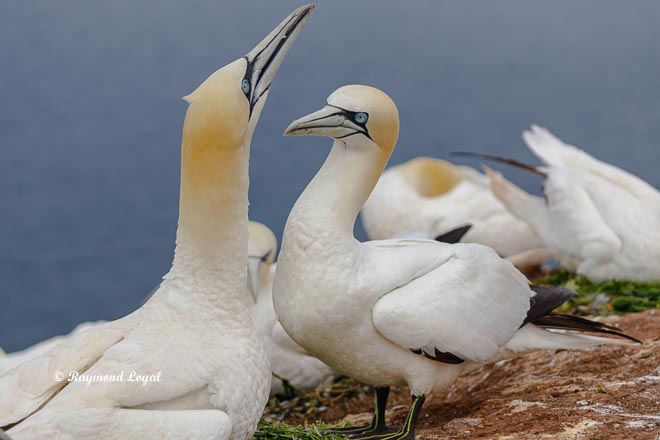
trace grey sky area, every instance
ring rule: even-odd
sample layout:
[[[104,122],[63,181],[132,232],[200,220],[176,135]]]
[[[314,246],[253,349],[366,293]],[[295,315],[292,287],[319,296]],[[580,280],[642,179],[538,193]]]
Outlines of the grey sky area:
[[[66,332],[82,321],[118,318],[135,309],[168,269],[174,244],[177,214],[180,136],[185,104],[181,99],[216,69],[243,55],[301,2],[287,1],[128,1],[95,2],[42,0],[4,3],[0,17],[0,269],[0,347],[17,350],[46,337]],[[289,122],[322,106],[329,92],[346,83],[364,83],[386,90],[397,102],[401,118],[401,135],[391,163],[399,163],[421,154],[446,158],[451,150],[481,151],[536,162],[520,140],[520,132],[532,123],[544,124],[563,139],[643,177],[656,186],[660,185],[660,3],[652,1],[576,0],[437,1],[321,1],[277,77],[252,144],[250,215],[281,234],[289,209],[322,162],[330,147],[328,139],[281,137]],[[537,178],[506,169],[507,176],[535,192],[541,187]]]

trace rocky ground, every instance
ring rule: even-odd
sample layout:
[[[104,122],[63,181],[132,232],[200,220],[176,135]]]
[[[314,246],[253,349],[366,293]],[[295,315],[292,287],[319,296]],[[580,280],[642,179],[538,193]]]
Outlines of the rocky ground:
[[[418,439],[459,439],[463,438],[504,439],[653,439],[660,440],[660,309],[607,317],[601,319],[642,340],[643,345],[621,346],[604,346],[582,351],[535,351],[510,360],[488,364],[464,376],[444,395],[432,396],[424,406],[417,434]],[[346,419],[357,425],[370,421],[372,398],[368,389],[350,381],[346,381],[338,386],[317,392],[313,399],[305,398],[287,402],[272,402],[266,413],[266,420],[298,424],[322,421],[332,425]],[[409,397],[405,390],[395,390],[390,400],[388,421],[395,426],[400,425],[406,414]]]

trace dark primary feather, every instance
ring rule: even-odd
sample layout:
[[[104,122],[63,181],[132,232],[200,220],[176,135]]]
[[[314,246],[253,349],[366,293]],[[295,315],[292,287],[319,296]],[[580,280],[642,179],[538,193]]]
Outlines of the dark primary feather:
[[[411,349],[412,352],[416,354],[422,355],[427,358],[434,361],[451,364],[459,364],[464,362],[465,360],[449,352],[442,352],[435,348],[433,355],[424,350],[420,348],[421,349]]]
[[[435,241],[451,244],[459,243],[465,234],[471,229],[472,225],[468,224],[454,229],[450,231],[440,235],[435,238]]]
[[[478,153],[466,152],[452,152],[451,155],[461,157],[476,157],[485,159],[500,163],[506,164],[512,166],[519,168],[543,177],[547,177],[546,174],[539,170],[535,167],[531,165],[512,159],[491,155]]]
[[[533,324],[544,328],[548,328],[606,334],[622,337],[641,344],[641,341],[620,331],[614,327],[576,316],[557,313],[552,313],[539,318],[533,321]]]
[[[598,333],[619,336],[640,343],[636,338],[626,335],[614,327],[587,319],[571,315],[551,312],[556,308],[574,296],[576,293],[568,289],[558,287],[536,286],[531,286],[531,289],[535,291],[536,295],[530,299],[530,307],[523,325],[530,323],[543,328],[569,330],[582,332]]]
[[[537,294],[530,298],[530,307],[528,311],[527,316],[521,327],[529,322],[533,322],[540,317],[548,315],[555,309],[575,295],[575,292],[565,288],[557,287],[535,286],[529,286]]]

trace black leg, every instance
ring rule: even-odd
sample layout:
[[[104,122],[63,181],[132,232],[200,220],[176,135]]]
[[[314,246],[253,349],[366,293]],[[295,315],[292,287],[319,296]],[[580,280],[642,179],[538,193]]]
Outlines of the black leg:
[[[366,440],[414,440],[415,430],[420,411],[425,401],[425,395],[413,396],[413,400],[403,426],[398,431],[387,433],[370,433],[366,432],[350,437],[352,438]]]
[[[386,427],[385,416],[386,406],[390,390],[390,387],[375,387],[375,393],[374,412],[371,423],[365,426],[354,426],[329,429],[329,432],[335,434],[350,438],[357,435],[393,432]]]

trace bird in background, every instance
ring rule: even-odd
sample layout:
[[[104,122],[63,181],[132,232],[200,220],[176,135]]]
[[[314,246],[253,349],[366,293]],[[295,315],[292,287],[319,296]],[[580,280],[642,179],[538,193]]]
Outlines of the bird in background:
[[[274,262],[278,245],[276,237],[270,228],[262,223],[251,221],[249,227],[248,273],[251,279],[250,283],[253,294],[251,308],[253,319],[259,336],[265,348],[269,358],[273,375],[270,396],[281,395],[297,391],[311,391],[321,384],[331,381],[337,374],[322,362],[307,352],[292,340],[282,327],[278,320],[273,306],[272,293],[273,278],[278,265]]]
[[[579,273],[596,282],[617,279],[645,282],[660,281],[660,191],[638,177],[617,167],[599,160],[574,146],[566,144],[543,127],[533,126],[523,133],[523,138],[530,150],[544,163],[540,166],[532,166],[508,159],[486,155],[476,155],[508,164],[536,173],[543,178],[543,197],[530,195],[503,177],[501,173],[486,168],[493,194],[518,218],[528,223],[542,240],[546,249],[567,269]],[[460,153],[464,155],[475,155],[470,153]]]
[[[472,226],[465,236],[463,242],[484,244],[491,247],[500,255],[506,257],[517,255],[542,246],[542,242],[525,222],[513,216],[491,192],[488,177],[474,169],[466,166],[458,166],[446,161],[429,157],[418,157],[405,163],[391,167],[385,170],[361,211],[361,219],[370,240],[376,240],[400,237],[414,231],[418,231],[427,238],[433,238],[457,227],[468,224]]]
[[[417,421],[427,394],[445,391],[462,372],[508,351],[522,351],[539,348],[582,348],[604,343],[629,343],[630,338],[603,324],[551,312],[574,294],[566,289],[530,287],[527,279],[509,262],[503,259],[491,248],[477,244],[446,244],[431,240],[402,239],[359,242],[353,234],[356,218],[384,169],[398,139],[399,119],[396,104],[383,91],[363,85],[348,85],[331,93],[324,108],[290,123],[284,134],[292,136],[321,136],[333,139],[332,149],[321,168],[296,202],[287,220],[273,288],[274,307],[283,327],[295,342],[335,370],[375,387],[375,408],[372,422],[366,426],[336,428],[333,432],[347,437],[375,439],[413,439]],[[395,430],[385,425],[385,409],[389,390],[392,385],[408,385],[413,400],[403,426]],[[572,331],[587,331],[609,336],[620,336],[629,340],[579,334]]]
[[[46,353],[28,361],[0,377],[0,425],[13,440],[50,439],[247,439],[254,432],[268,398],[271,374],[267,357],[253,324],[246,300],[248,225],[248,166],[251,140],[275,74],[308,18],[313,5],[299,7],[245,56],[216,71],[185,99],[189,103],[183,127],[179,223],[172,267],[155,293],[143,306],[126,317],[77,333]],[[76,371],[91,378],[107,376],[124,377],[117,381],[66,381]],[[130,380],[133,374],[154,379],[141,384]]]

